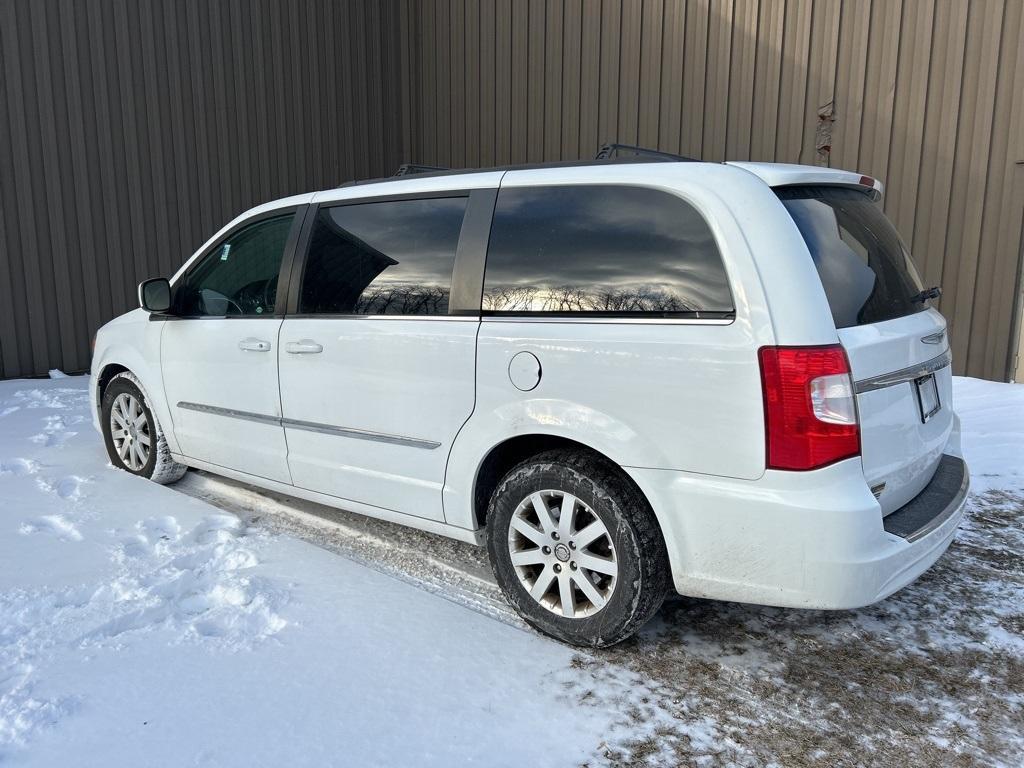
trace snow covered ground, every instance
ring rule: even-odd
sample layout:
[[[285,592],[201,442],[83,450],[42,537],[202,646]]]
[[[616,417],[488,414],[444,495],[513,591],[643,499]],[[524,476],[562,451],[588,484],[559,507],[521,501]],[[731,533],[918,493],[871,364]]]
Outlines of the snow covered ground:
[[[637,640],[607,652],[579,653],[525,630],[498,598],[479,549],[249,489],[193,472],[176,488],[163,488],[112,470],[89,420],[84,378],[54,380],[0,382],[0,766],[484,765],[730,764],[751,765],[922,764],[1021,765],[1024,752],[1024,387],[958,378],[956,393],[974,485],[970,515],[949,553],[921,580],[887,601],[860,611],[828,613],[673,599]]]

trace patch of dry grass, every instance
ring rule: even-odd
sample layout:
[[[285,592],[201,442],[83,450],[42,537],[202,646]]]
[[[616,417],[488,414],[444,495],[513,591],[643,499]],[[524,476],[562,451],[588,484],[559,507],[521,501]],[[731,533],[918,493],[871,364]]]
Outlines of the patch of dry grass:
[[[696,600],[673,600],[641,638],[616,648],[574,659],[572,666],[593,684],[586,699],[619,696],[623,716],[598,764],[621,766],[685,765],[878,766],[1018,766],[1024,763],[1024,524],[1024,497],[994,490],[973,499],[962,534],[936,566],[918,582],[880,604],[857,611],[825,612],[772,609]]]

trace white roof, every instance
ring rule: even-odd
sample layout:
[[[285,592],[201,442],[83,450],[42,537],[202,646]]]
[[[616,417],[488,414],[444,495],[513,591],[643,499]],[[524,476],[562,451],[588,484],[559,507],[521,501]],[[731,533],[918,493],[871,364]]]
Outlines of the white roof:
[[[639,168],[649,175],[659,176],[668,168],[694,171],[698,167],[726,165],[749,172],[770,186],[801,184],[837,184],[860,185],[865,177],[856,172],[812,166],[776,163],[729,161],[725,163],[628,163],[537,166],[533,168],[466,169],[466,173],[429,174],[387,178],[339,187],[268,202],[245,212],[226,225],[205,244],[205,248],[238,222],[257,214],[279,208],[310,203],[326,203],[378,195],[411,194],[457,189],[495,188],[501,183],[506,172],[513,172],[513,185],[550,180],[550,176],[567,177],[590,176],[612,178]],[[874,188],[881,194],[883,184],[872,178]]]

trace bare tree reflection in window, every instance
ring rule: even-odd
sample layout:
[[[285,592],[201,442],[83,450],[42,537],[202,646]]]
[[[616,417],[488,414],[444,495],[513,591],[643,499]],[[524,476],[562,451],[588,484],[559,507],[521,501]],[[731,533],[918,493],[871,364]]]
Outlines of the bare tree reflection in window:
[[[410,315],[442,315],[448,313],[451,280],[456,248],[468,198],[454,197],[385,201],[337,206],[320,210],[311,240],[302,286],[301,307],[303,312],[315,314]]]
[[[676,295],[656,288],[643,288],[620,290],[601,289],[599,285],[589,290],[576,286],[560,286],[553,288],[543,288],[536,286],[519,286],[515,287],[497,287],[489,290],[484,295],[484,309],[488,311],[505,312],[535,312],[568,313],[592,312],[601,313],[678,313],[699,311],[698,307]]]
[[[490,234],[484,284],[484,311],[503,313],[598,314],[712,314],[726,317],[734,312],[731,291],[713,233],[699,212],[683,199],[665,191],[633,185],[588,184],[507,188],[499,192]]]

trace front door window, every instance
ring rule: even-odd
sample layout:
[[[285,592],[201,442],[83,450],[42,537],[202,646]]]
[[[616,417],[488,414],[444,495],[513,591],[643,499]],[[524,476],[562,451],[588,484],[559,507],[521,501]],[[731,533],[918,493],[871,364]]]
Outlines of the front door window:
[[[262,220],[235,232],[219,244],[193,269],[185,276],[175,292],[175,312],[180,316],[192,317],[213,316],[257,317],[274,314],[276,305],[278,278],[285,247],[295,216],[291,213]]]

